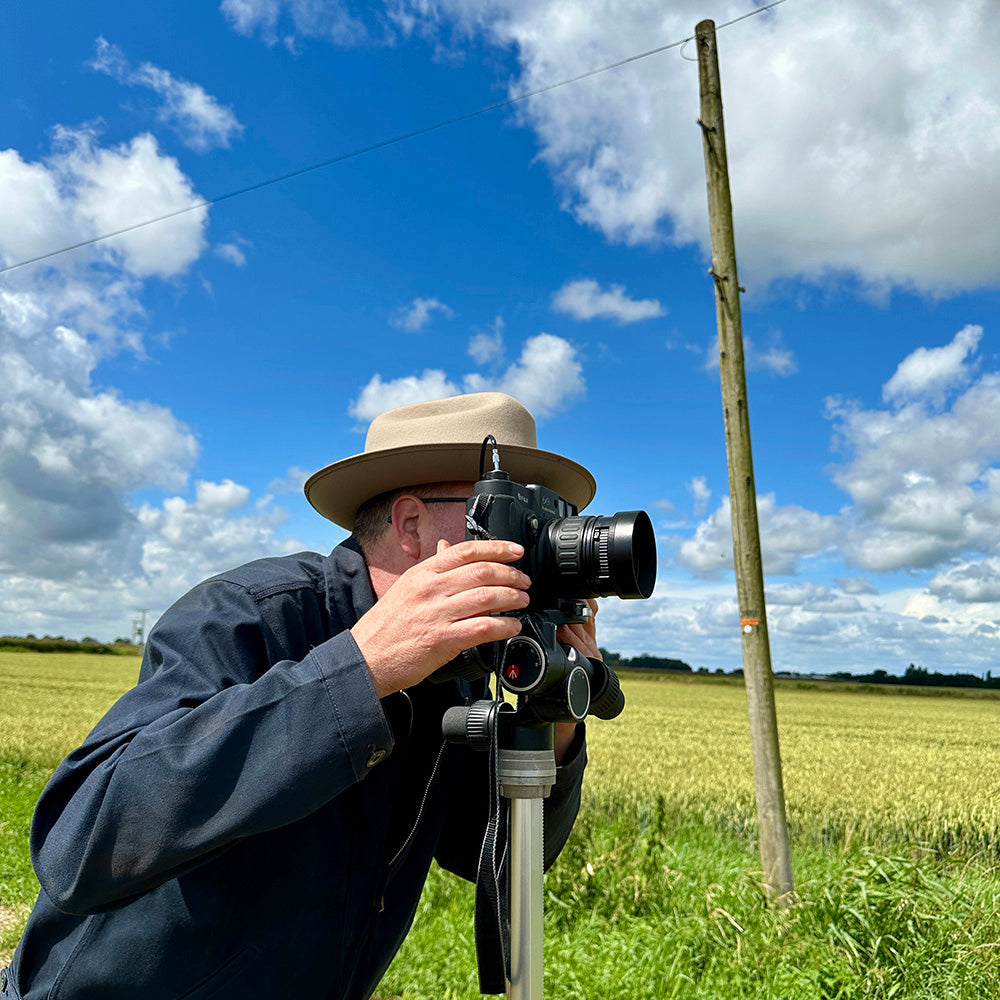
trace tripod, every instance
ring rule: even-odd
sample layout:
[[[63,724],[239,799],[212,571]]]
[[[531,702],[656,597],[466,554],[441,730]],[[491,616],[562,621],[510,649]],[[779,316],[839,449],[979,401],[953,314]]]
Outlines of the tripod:
[[[482,992],[496,992],[501,970],[507,982],[507,996],[514,1000],[543,1000],[543,803],[556,779],[556,765],[553,747],[555,724],[526,721],[510,703],[485,700],[447,710],[443,723],[444,735],[451,741],[495,752],[495,777],[499,794],[509,801],[509,885],[503,887],[495,856],[496,845],[488,831],[484,846],[477,889],[477,947],[479,957]],[[489,955],[483,950],[499,944],[500,955]],[[507,894],[509,899],[509,923],[501,901]],[[509,925],[509,951],[506,931]],[[493,944],[483,941],[494,937]]]
[[[512,1000],[540,1000],[543,996],[543,801],[556,779],[556,764],[551,747],[547,750],[500,750],[498,772],[501,794],[511,800],[510,821],[510,878],[511,970],[509,996]],[[549,725],[550,737],[555,725]]]
[[[510,1000],[543,1000],[543,801],[556,781],[554,742],[556,721],[582,721],[589,714],[608,719],[618,716],[625,705],[616,674],[599,661],[587,659],[571,647],[555,643],[553,627],[539,631],[541,640],[553,637],[551,644],[522,636],[509,641],[499,676],[505,688],[518,694],[517,708],[508,702],[484,700],[447,710],[442,729],[448,740],[491,752],[491,777],[497,794],[481,855],[476,897],[476,935],[481,992],[502,993],[505,983]],[[499,796],[509,801],[508,838],[509,877],[505,882],[495,854],[500,820]],[[556,680],[550,685],[543,681],[554,674]]]

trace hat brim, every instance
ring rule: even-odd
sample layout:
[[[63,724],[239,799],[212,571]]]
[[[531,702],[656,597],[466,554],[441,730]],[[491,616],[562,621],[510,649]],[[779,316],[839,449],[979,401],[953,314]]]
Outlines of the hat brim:
[[[479,477],[481,442],[416,445],[359,454],[332,464],[316,472],[306,481],[304,489],[308,501],[322,516],[348,530],[352,530],[356,512],[365,501],[390,490],[438,482],[476,482]],[[592,500],[596,492],[596,480],[586,468],[560,455],[535,448],[515,445],[500,445],[502,469],[516,482],[542,485],[553,490],[581,510]]]

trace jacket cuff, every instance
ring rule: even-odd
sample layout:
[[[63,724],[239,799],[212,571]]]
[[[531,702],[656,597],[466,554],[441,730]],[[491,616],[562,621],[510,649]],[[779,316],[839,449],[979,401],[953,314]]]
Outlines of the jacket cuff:
[[[346,630],[311,650],[308,656],[323,680],[332,708],[332,718],[342,749],[348,756],[357,781],[363,780],[371,770],[391,753],[394,745],[393,733],[377,696],[368,666],[350,631]]]

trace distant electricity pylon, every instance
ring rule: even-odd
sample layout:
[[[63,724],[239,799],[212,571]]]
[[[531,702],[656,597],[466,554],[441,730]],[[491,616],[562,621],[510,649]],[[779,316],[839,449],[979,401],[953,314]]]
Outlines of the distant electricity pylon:
[[[146,618],[149,609],[141,609],[137,612],[140,617],[134,618],[132,624],[132,644],[140,646],[144,644],[145,638],[145,632]]]

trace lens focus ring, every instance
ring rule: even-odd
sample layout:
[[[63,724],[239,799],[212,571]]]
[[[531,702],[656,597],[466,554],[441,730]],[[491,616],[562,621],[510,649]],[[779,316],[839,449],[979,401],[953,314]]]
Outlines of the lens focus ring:
[[[583,534],[584,518],[580,517],[568,517],[559,522],[559,530],[555,540],[555,557],[558,570],[560,574],[572,574],[577,577],[581,571],[580,561],[582,553],[581,539]]]

